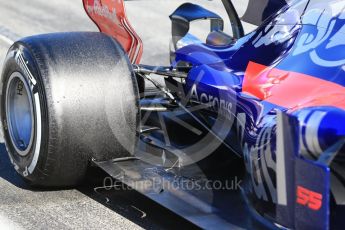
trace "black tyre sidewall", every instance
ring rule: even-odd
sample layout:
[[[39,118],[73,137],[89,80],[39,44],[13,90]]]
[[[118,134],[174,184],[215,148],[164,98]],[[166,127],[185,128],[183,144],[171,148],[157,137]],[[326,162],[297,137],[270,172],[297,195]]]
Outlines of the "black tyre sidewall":
[[[1,117],[3,125],[4,138],[9,156],[17,172],[28,180],[33,182],[39,178],[43,178],[47,169],[42,166],[46,166],[47,155],[45,153],[47,152],[48,136],[48,126],[47,101],[45,95],[45,91],[42,82],[41,74],[30,51],[20,43],[16,43],[9,51],[5,63],[3,70],[2,79],[3,84],[2,89],[3,94],[1,100],[1,111],[2,109]],[[20,156],[20,155],[13,146],[7,125],[8,124],[6,110],[6,91],[9,79],[13,72],[18,72],[22,74],[26,82],[30,87],[32,95],[38,94],[41,115],[38,118],[34,101],[36,100],[33,98],[35,127],[34,130],[33,145],[26,156]],[[40,150],[37,157],[37,164],[34,163],[34,155],[36,147],[39,144]],[[27,70],[29,70],[37,85],[33,85]],[[25,61],[25,67],[23,64],[18,58],[18,51]],[[30,173],[28,168],[31,164],[35,164],[34,168]],[[37,122],[41,122],[41,130],[37,130]],[[37,144],[38,133],[41,133],[40,138],[41,142]]]
[[[118,42],[105,34],[90,32],[71,32],[40,35],[24,38],[13,45],[10,49],[5,62],[2,77],[3,91],[6,95],[7,82],[13,72],[20,72],[26,83],[34,85],[32,91],[36,112],[37,121],[40,121],[41,127],[36,129],[35,137],[41,137],[33,141],[33,147],[25,158],[16,152],[7,129],[6,112],[6,99],[3,95],[1,102],[5,141],[11,159],[17,171],[28,181],[33,185],[47,187],[70,187],[79,184],[85,177],[86,172],[91,160],[100,161],[106,161],[118,158],[131,156],[135,150],[140,117],[138,83],[128,58]],[[22,57],[21,63],[16,59],[18,52]],[[36,145],[40,149],[33,151]]]

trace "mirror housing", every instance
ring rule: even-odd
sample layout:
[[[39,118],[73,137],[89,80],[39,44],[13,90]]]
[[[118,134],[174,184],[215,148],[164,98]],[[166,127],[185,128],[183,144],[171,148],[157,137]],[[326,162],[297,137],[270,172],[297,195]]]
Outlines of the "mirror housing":
[[[190,22],[198,20],[210,20],[210,32],[215,31],[223,31],[224,27],[224,22],[222,18],[217,14],[202,7],[198,5],[190,3],[185,3],[180,6],[170,15],[170,19],[172,23],[172,40],[173,50],[176,50],[179,39],[180,40],[188,34],[190,27]]]

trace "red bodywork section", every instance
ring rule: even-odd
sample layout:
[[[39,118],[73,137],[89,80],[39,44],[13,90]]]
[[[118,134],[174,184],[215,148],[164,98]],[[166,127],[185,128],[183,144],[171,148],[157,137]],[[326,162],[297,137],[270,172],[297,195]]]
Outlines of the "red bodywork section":
[[[137,64],[139,63],[142,55],[143,49],[142,42],[140,38],[135,32],[131,26],[127,18],[125,10],[124,1],[122,0],[83,0],[85,10],[89,16],[94,22],[98,27],[100,31],[116,39],[122,46],[127,53],[131,62]]]
[[[250,62],[247,68],[243,84],[243,91],[260,99],[286,108],[292,111],[306,107],[321,106],[333,106],[338,108],[345,109],[345,88],[338,84],[315,77],[300,73],[282,70],[259,64],[252,62]]]

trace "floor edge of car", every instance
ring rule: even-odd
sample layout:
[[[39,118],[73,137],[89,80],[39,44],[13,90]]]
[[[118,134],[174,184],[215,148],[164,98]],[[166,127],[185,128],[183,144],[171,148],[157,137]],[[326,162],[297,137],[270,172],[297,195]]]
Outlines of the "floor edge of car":
[[[189,178],[197,177],[200,181],[207,178],[200,178],[200,172],[189,170],[190,174],[186,176],[186,172],[181,176],[162,167],[152,165],[141,160],[133,158],[130,158],[119,161],[113,160],[101,162],[93,162],[112,177],[118,180],[152,200],[199,227],[209,229],[217,225],[217,229],[261,229],[262,227],[253,216],[241,194],[241,190],[216,190],[198,188],[188,189],[181,187],[181,183],[188,183]]]

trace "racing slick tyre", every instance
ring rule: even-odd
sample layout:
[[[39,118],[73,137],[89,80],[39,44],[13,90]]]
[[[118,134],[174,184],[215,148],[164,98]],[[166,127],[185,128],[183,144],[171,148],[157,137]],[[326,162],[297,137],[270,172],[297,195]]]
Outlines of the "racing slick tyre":
[[[47,187],[67,187],[76,185],[83,180],[91,158],[100,161],[109,160],[115,158],[131,156],[135,149],[139,119],[139,94],[137,82],[130,63],[119,43],[102,33],[76,32],[41,35],[25,38],[13,44],[8,53],[3,67],[2,80],[1,116],[6,147],[11,161],[19,174],[32,185]]]

